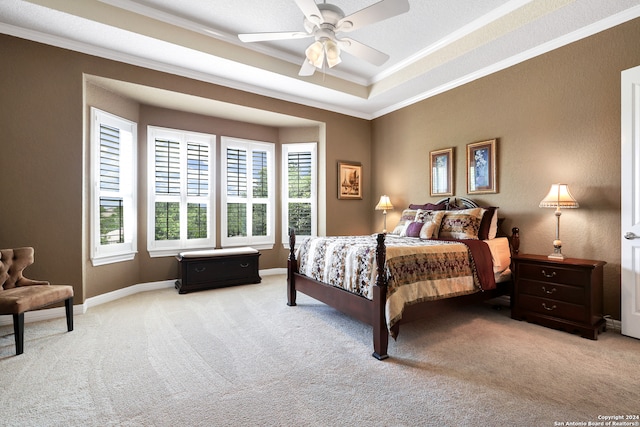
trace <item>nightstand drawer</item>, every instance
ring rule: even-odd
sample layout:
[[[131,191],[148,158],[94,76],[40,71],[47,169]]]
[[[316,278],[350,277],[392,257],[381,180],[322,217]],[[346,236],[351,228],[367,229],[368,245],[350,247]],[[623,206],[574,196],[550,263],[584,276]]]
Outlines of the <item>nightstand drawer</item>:
[[[519,282],[519,293],[534,296],[567,302],[580,305],[584,305],[587,300],[586,290],[584,286],[573,286],[556,283],[552,283],[521,279]]]
[[[520,263],[518,267],[518,276],[522,279],[529,279],[552,283],[560,283],[570,285],[583,285],[588,278],[588,274],[576,268],[565,268],[552,265],[543,265],[524,263]]]
[[[521,295],[519,300],[520,308],[524,311],[529,311],[553,317],[580,322],[588,321],[584,305],[578,305],[550,299],[537,297],[526,295]]]

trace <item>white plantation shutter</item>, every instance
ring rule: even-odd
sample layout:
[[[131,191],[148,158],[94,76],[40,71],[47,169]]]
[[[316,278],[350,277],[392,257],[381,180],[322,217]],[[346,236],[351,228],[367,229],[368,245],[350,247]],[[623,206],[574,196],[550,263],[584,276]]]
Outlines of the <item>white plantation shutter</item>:
[[[316,163],[317,143],[297,143],[295,144],[284,144],[282,150],[283,187],[282,194],[282,208],[283,216],[282,237],[284,245],[288,245],[288,228],[294,228],[297,236],[317,236],[317,172]]]
[[[165,194],[180,195],[180,143],[176,141],[172,141],[164,139],[155,139],[155,176],[156,194]]]
[[[194,143],[189,142],[187,145],[187,217],[187,240],[208,238],[209,230],[209,219],[210,173],[209,167],[210,145]]]
[[[148,135],[149,139],[150,179],[148,241],[148,248],[151,256],[175,255],[179,251],[190,248],[215,247],[214,220],[213,212],[214,200],[213,170],[215,147],[215,137],[211,135],[153,127],[149,126]]]
[[[90,236],[91,258],[93,265],[99,265],[133,259],[137,249],[136,213],[135,198],[136,183],[135,164],[137,124],[97,109],[91,108],[91,115],[91,205]]]
[[[221,194],[222,204],[221,238],[222,246],[233,246],[250,245],[260,248],[271,248],[275,242],[274,229],[274,219],[275,202],[274,183],[275,179],[274,160],[275,145],[271,143],[245,140],[227,137],[222,137],[222,143],[223,193]]]
[[[100,218],[100,245],[108,245],[124,243],[124,198],[119,194],[120,190],[120,129],[116,127],[110,126],[100,123],[100,159],[99,157],[100,170],[99,185],[101,194],[99,198]],[[111,193],[111,197],[104,195]]]

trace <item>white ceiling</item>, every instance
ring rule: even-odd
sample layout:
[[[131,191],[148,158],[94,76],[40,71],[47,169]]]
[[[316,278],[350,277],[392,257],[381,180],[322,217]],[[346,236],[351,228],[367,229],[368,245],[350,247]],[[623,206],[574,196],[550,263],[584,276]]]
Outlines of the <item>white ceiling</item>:
[[[237,37],[237,33],[303,31],[303,15],[294,0],[0,0],[0,32],[23,38],[298,103],[367,119],[372,119],[640,16],[640,0],[410,0],[409,12],[349,33],[350,37],[390,55],[390,59],[382,66],[376,67],[342,52],[342,64],[309,77],[298,76],[305,49],[313,40],[304,39],[244,44]],[[329,0],[347,15],[373,4],[377,0]]]

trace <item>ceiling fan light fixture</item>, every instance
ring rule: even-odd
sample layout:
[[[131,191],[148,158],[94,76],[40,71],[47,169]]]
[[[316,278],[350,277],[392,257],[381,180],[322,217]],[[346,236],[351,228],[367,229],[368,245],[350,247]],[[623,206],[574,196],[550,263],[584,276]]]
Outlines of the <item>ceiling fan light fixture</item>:
[[[323,43],[319,41],[316,41],[310,45],[305,51],[306,59],[317,68],[321,68],[323,63],[325,54],[324,53],[324,48]]]
[[[340,49],[337,43],[330,39],[324,42],[325,51],[327,63],[327,65],[331,68],[341,63],[340,53]]]

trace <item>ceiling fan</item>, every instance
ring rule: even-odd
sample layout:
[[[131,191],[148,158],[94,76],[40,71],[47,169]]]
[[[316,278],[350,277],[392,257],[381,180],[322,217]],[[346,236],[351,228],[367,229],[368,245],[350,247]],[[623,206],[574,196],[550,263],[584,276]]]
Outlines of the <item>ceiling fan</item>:
[[[309,76],[313,74],[316,68],[321,68],[326,64],[331,68],[341,62],[340,54],[342,50],[354,56],[376,65],[381,65],[389,59],[388,55],[362,43],[347,37],[338,38],[337,34],[353,31],[363,27],[407,12],[410,8],[408,0],[384,0],[346,16],[340,8],[334,5],[326,3],[316,4],[314,0],[294,0],[305,16],[303,23],[305,31],[238,34],[239,39],[244,42],[253,42],[308,38],[314,37],[315,41],[305,50],[305,59],[298,74],[302,76]]]

